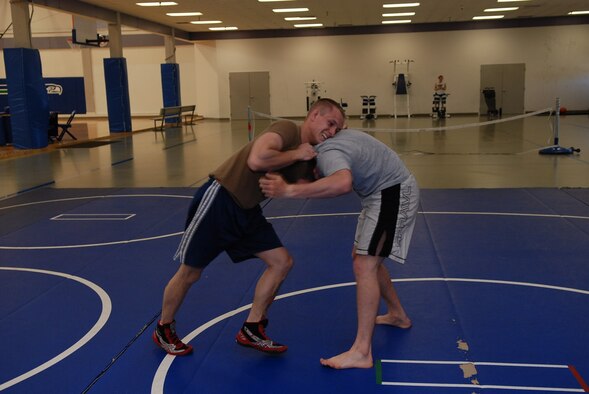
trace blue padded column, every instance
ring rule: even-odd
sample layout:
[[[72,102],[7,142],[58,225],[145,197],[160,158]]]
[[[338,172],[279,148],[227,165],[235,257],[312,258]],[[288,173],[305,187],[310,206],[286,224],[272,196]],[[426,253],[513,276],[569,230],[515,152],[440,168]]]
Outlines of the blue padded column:
[[[4,48],[4,57],[8,94],[8,102],[10,109],[10,120],[14,147],[22,149],[34,149],[43,148],[48,145],[48,122],[49,116],[47,92],[43,81],[41,60],[38,49],[22,48]]]
[[[110,132],[125,132],[132,131],[130,104],[128,82],[127,67],[125,58],[104,58],[105,81],[107,98],[107,106],[109,122],[109,128]]]
[[[179,63],[167,63],[165,64],[161,64],[161,79],[162,83],[163,105],[165,107],[181,106]],[[170,118],[166,119],[166,123],[177,123],[178,119]]]

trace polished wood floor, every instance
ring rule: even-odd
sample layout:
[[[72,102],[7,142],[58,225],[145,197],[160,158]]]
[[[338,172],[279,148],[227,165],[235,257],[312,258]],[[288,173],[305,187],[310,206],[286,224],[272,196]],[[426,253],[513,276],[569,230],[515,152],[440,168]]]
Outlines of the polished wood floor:
[[[348,121],[349,127],[363,129],[396,150],[416,177],[422,188],[454,188],[589,187],[589,117],[585,115],[568,115],[559,117],[559,141],[562,146],[579,148],[582,152],[569,155],[540,155],[540,148],[554,144],[554,119],[547,116],[536,116],[493,124],[465,126],[488,121],[487,117],[469,116],[457,116],[441,121],[425,117],[403,118],[380,117],[369,121],[352,118]],[[153,120],[146,118],[133,118],[133,133],[109,133],[107,120],[78,117],[74,123],[73,134],[79,139],[75,142],[66,136],[63,141],[40,150],[18,150],[8,146],[0,149],[0,199],[41,187],[70,188],[142,187],[183,187],[200,185],[209,172],[248,141],[247,121],[200,119],[192,125],[175,128],[170,126],[163,132],[153,132]],[[259,132],[268,124],[268,120],[258,118],[253,124],[254,131]],[[444,126],[450,129],[436,129]]]

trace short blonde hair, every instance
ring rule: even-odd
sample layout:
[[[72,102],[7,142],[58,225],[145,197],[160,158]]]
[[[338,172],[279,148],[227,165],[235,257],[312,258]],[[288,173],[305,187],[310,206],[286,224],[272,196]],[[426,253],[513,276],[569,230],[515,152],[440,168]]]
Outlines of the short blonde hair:
[[[342,115],[342,116],[345,120],[346,116],[345,112],[339,103],[338,104],[335,100],[328,98],[319,98],[310,108],[308,114],[309,114],[316,109],[319,109],[322,114],[326,108],[330,110],[334,108],[338,110]]]

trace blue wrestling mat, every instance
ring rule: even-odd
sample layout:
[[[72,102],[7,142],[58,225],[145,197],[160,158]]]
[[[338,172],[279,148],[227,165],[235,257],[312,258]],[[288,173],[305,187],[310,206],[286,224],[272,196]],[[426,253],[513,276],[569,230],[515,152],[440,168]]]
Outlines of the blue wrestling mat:
[[[194,354],[174,359],[152,344],[151,334],[160,310],[163,288],[178,267],[172,258],[182,234],[185,214],[195,188],[119,189],[59,189],[43,188],[0,201],[0,312],[2,319],[0,334],[5,340],[0,371],[0,390],[9,393],[303,393],[439,393],[589,392],[589,189],[506,189],[422,190],[421,205],[407,264],[387,262],[394,284],[414,325],[409,331],[377,325],[373,342],[374,368],[336,371],[319,365],[319,357],[331,357],[350,348],[356,333],[355,286],[350,254],[360,204],[355,194],[327,200],[269,200],[263,208],[296,262],[269,313],[271,338],[290,346],[283,355],[269,355],[236,345],[234,338],[248,312],[257,279],[265,267],[257,259],[234,265],[224,253],[206,269],[200,281],[191,290],[177,316],[179,334],[194,346]]]

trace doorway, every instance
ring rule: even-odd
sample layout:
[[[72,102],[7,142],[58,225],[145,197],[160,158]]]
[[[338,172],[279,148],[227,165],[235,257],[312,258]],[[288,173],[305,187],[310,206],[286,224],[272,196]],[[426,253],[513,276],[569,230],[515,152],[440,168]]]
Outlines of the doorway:
[[[482,92],[484,89],[491,88],[495,90],[495,98],[496,108],[504,114],[523,114],[524,110],[525,76],[525,64],[505,64],[481,65],[480,92],[480,115],[487,114],[487,106]]]
[[[249,106],[253,111],[270,114],[270,101],[269,72],[235,72],[229,73],[230,93],[230,116],[232,120],[242,120],[247,119]]]

